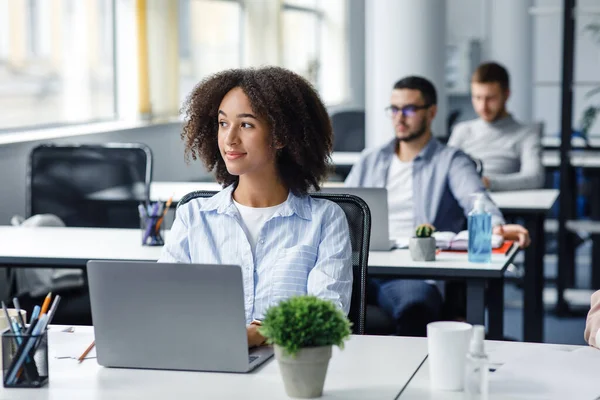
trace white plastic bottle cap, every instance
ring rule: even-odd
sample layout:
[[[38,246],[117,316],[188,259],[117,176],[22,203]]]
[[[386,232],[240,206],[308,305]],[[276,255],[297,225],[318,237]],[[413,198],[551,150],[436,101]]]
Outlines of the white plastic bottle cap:
[[[481,325],[474,325],[472,332],[472,336],[470,344],[469,352],[473,354],[484,354],[485,352],[484,346],[485,334],[485,327]]]

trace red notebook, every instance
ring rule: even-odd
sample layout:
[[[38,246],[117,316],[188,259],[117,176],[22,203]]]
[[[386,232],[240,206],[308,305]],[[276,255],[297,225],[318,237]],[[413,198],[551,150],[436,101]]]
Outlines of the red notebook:
[[[510,250],[514,242],[515,241],[509,240],[505,240],[502,246],[498,248],[492,249],[492,253],[495,254],[502,254],[507,255]],[[467,253],[467,251],[461,250],[443,250],[444,252],[463,253]]]

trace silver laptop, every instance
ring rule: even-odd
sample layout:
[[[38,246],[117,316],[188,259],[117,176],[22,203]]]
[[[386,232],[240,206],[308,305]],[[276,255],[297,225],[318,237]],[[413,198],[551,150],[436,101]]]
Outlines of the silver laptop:
[[[97,360],[101,366],[112,367],[232,372],[249,372],[273,356],[273,349],[267,345],[248,351],[245,317],[242,273],[239,266],[226,265],[173,264],[152,262],[88,261],[87,266],[92,314],[94,326]]]
[[[321,193],[338,194],[347,194],[354,195],[363,199],[367,204],[371,213],[371,225],[370,250],[377,251],[386,251],[391,250],[394,246],[394,241],[390,240],[389,233],[389,217],[387,195],[387,188],[368,188],[346,187],[321,187]]]

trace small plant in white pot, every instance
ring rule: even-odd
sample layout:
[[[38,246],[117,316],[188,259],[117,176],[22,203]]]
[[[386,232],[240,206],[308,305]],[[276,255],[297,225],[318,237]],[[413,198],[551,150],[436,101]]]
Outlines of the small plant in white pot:
[[[267,343],[274,345],[275,355],[279,365],[286,392],[290,397],[301,398],[312,398],[321,397],[328,365],[332,352],[332,346],[336,345],[343,349],[343,341],[348,338],[351,332],[351,325],[344,313],[331,302],[312,296],[298,296],[287,299],[268,309],[259,331],[267,339]]]
[[[434,261],[436,254],[436,240],[432,235],[436,228],[429,224],[423,224],[416,227],[415,237],[409,238],[409,248],[411,256],[414,261]]]

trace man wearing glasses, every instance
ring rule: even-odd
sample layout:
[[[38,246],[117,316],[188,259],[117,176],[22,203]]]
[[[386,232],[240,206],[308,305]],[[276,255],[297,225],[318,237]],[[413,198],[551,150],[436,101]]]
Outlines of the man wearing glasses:
[[[395,132],[395,138],[383,146],[365,151],[358,163],[354,165],[344,184],[349,187],[386,187],[388,192],[390,238],[395,239],[412,237],[417,224],[430,223],[439,231],[459,232],[465,228],[466,215],[473,209],[474,193],[484,193],[488,210],[491,214],[495,233],[518,241],[523,248],[529,244],[529,233],[519,225],[504,225],[503,216],[487,194],[472,159],[460,150],[445,146],[432,136],[431,125],[437,111],[437,95],[433,84],[423,77],[411,76],[402,79],[395,84],[391,96],[390,106],[386,108]],[[395,320],[397,335],[426,336],[426,324],[441,317],[442,297],[437,287],[429,282],[414,280],[370,278],[370,298]]]

